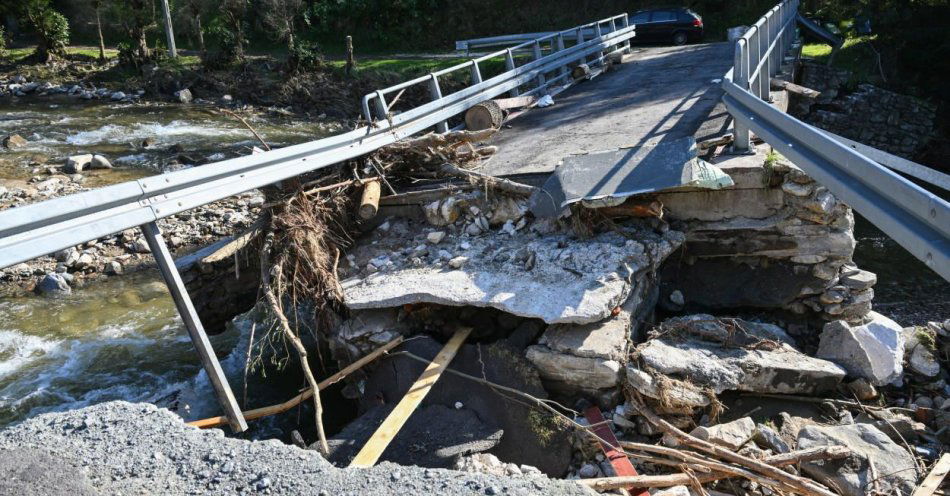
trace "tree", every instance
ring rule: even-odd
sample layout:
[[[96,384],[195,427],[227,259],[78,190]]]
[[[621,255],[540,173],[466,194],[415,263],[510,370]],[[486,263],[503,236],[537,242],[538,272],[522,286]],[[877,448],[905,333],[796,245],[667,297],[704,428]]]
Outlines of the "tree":
[[[100,12],[102,5],[102,0],[92,0],[92,5],[95,11],[96,23],[97,30],[99,43],[99,61],[104,62],[106,58],[105,55],[105,49],[101,23]]]
[[[240,62],[244,60],[244,54],[245,34],[244,27],[248,6],[248,0],[220,0],[220,10],[225,26],[225,31],[221,33],[221,45],[220,49],[223,60],[227,62]]]
[[[39,42],[35,53],[41,60],[48,61],[57,56],[65,56],[69,38],[69,26],[67,18],[55,10],[50,5],[50,0],[28,0],[21,4],[21,11],[23,16],[39,37]]]
[[[127,65],[138,66],[153,60],[154,56],[148,45],[147,38],[148,31],[154,27],[154,8],[152,0],[117,0],[110,3],[115,15],[120,21],[128,40],[119,44],[120,60]]]
[[[263,13],[263,23],[266,28],[270,29],[274,37],[286,43],[289,55],[295,52],[295,39],[297,23],[304,9],[304,0],[262,0],[261,5]]]
[[[207,0],[185,0],[184,5],[181,11],[184,16],[191,22],[197,36],[200,51],[204,53],[206,50],[201,18],[205,12],[207,5]]]

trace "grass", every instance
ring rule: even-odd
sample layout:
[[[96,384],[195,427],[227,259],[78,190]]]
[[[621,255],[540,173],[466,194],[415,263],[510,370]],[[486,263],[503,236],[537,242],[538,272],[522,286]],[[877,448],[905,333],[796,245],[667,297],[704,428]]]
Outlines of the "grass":
[[[848,70],[852,73],[847,85],[852,88],[860,83],[883,84],[878,64],[878,56],[872,44],[877,35],[848,35],[845,39],[844,44],[832,58],[832,50],[830,45],[818,43],[807,44],[803,46],[802,55],[825,64],[830,58],[832,67]]]

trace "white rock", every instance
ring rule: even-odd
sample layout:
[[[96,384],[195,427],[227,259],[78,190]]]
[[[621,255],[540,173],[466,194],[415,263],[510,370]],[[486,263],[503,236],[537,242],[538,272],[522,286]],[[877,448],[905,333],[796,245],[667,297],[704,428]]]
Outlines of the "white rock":
[[[427,234],[427,241],[433,244],[437,244],[441,242],[445,238],[446,234],[444,231],[434,231]]]
[[[680,290],[674,290],[669,296],[670,301],[674,304],[681,307],[685,305],[685,300],[684,296]]]
[[[698,438],[727,448],[733,451],[736,451],[750,440],[751,440],[756,429],[755,422],[749,417],[745,417],[735,421],[708,427],[701,426],[694,429],[690,434]]]
[[[125,93],[120,91],[115,91],[117,92],[112,93],[110,98],[114,101],[118,101],[122,100],[126,98],[126,94]]]
[[[911,370],[918,374],[928,377],[936,377],[940,372],[940,366],[930,349],[922,344],[917,344],[912,351],[908,363]]]
[[[89,164],[89,169],[112,169],[113,166],[109,160],[105,157],[101,155],[95,154],[92,158]]]
[[[183,89],[178,91],[173,94],[177,100],[182,103],[190,103],[193,99],[192,94],[189,89]]]
[[[844,367],[851,376],[864,378],[878,386],[886,385],[900,378],[903,372],[904,337],[900,326],[888,318],[875,312],[870,312],[871,323],[852,327],[846,321],[836,321],[826,324],[820,336],[820,342],[816,356],[833,361]]]
[[[453,258],[448,261],[449,266],[456,269],[459,269],[469,260],[468,257],[462,256],[458,256]]]
[[[66,162],[63,168],[63,171],[68,174],[72,174],[80,172],[89,166],[93,159],[93,154],[82,154],[69,157]]]
[[[673,486],[668,488],[667,488],[654,492],[652,496],[692,496],[689,490],[686,486]]]

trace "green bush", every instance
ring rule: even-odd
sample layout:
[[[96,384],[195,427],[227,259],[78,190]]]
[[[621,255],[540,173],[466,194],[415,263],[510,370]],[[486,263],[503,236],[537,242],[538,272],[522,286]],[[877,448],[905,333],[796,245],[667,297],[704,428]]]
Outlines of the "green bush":
[[[7,46],[6,36],[4,28],[1,24],[0,26],[0,58],[4,58],[6,56]]]

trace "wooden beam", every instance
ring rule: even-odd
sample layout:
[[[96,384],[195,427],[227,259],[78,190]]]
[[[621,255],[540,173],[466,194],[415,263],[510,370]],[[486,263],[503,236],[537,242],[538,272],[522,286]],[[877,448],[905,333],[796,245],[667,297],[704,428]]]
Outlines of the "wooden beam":
[[[430,363],[417,380],[363,447],[349,465],[351,467],[368,468],[375,464],[410,416],[418,407],[446,368],[473,329],[466,327],[458,330]]]
[[[913,491],[913,496],[932,496],[939,487],[950,470],[950,454],[945,453],[934,466],[922,483]]]

